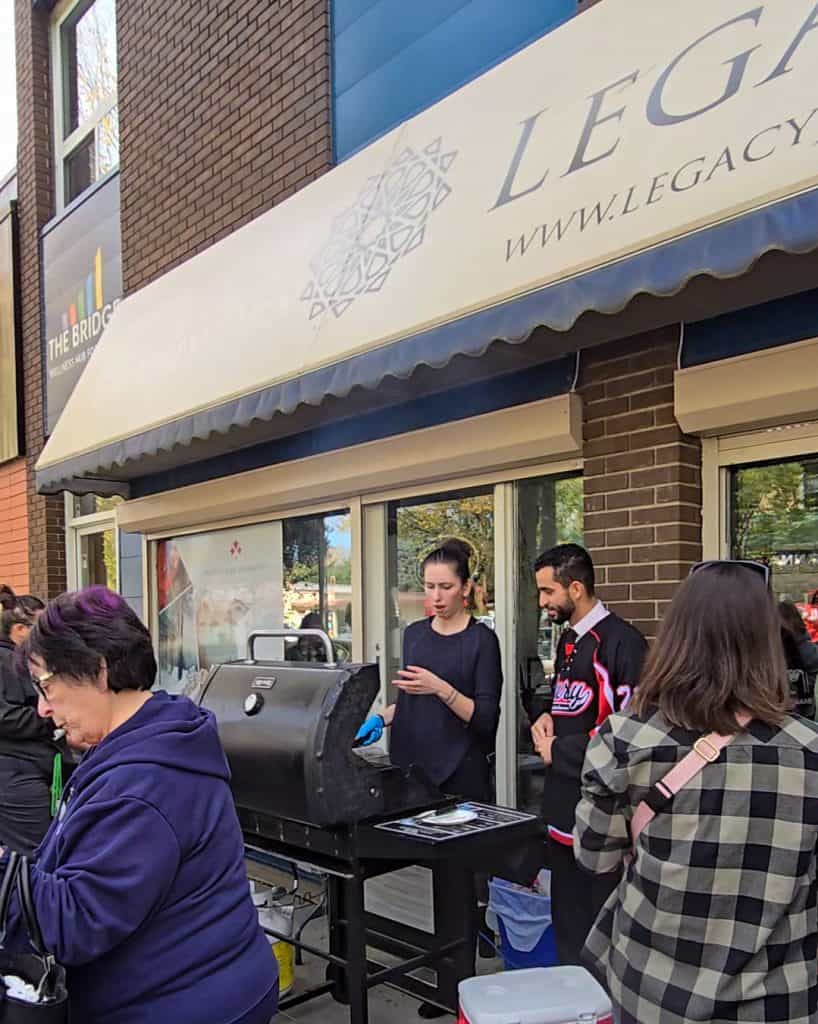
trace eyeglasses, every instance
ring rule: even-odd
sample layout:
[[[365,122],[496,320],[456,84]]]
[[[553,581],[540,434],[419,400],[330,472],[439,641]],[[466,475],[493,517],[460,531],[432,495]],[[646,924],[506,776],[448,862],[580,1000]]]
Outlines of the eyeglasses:
[[[769,587],[771,579],[771,572],[769,567],[763,563],[751,560],[732,560],[728,559],[720,560],[716,559],[694,563],[691,567],[689,574],[691,576],[695,573],[701,570],[716,566],[737,566],[745,568],[761,576],[766,586]]]
[[[46,683],[55,676],[54,672],[50,671],[40,676],[38,676],[33,673],[31,675],[31,681],[34,688],[38,695],[44,700],[48,700],[49,696],[45,686]]]

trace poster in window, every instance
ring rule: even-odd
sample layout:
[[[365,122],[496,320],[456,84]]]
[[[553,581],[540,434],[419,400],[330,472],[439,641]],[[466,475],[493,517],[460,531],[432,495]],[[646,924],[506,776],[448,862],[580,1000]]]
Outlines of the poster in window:
[[[171,538],[158,543],[156,564],[158,624],[159,685],[168,691],[194,694],[213,665],[246,657],[248,635],[254,630],[281,628],[283,623],[282,576],[282,540],[280,523],[270,523]]]

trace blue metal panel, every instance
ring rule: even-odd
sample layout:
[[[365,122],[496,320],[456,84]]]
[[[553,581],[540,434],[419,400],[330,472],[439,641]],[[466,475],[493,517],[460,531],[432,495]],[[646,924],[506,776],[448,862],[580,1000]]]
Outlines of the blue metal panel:
[[[345,31],[336,33],[334,51],[334,89],[337,94],[341,94],[400,54],[426,35],[435,34],[447,34],[444,24],[453,14],[471,5],[474,0],[437,0],[433,3],[408,3],[404,0],[379,0]]]
[[[345,158],[391,128],[445,96],[572,16],[576,10],[576,0],[477,0],[375,0],[334,0],[333,29],[333,91],[336,158]]]
[[[142,597],[142,559],[141,552],[139,556],[120,558],[120,574],[119,587],[121,595],[129,600]]]
[[[332,7],[333,29],[336,34],[344,32],[349,26],[373,7],[381,0],[333,0]]]

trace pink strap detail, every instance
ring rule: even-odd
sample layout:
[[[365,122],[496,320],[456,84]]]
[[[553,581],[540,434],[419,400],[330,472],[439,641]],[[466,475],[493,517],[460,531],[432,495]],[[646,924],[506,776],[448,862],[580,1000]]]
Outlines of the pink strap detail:
[[[716,761],[721,751],[734,739],[736,734],[724,735],[712,733],[698,739],[693,749],[664,776],[655,785],[665,796],[670,797],[675,795],[695,777],[707,764]],[[634,850],[640,834],[649,822],[655,817],[655,812],[643,799],[637,807],[632,818],[631,829],[632,843]],[[735,716],[740,729],[744,729],[752,717],[744,712]]]

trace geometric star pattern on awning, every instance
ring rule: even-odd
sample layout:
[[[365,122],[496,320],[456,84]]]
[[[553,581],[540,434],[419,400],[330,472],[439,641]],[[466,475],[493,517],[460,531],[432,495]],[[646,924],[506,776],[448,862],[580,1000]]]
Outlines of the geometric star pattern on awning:
[[[327,243],[310,262],[312,278],[300,298],[309,305],[309,320],[330,311],[338,318],[359,297],[382,289],[399,259],[418,248],[425,239],[429,219],[452,191],[446,177],[457,155],[457,151],[444,151],[442,138],[438,138],[421,150],[406,146],[382,174],[368,177],[354,205],[335,216]]]

